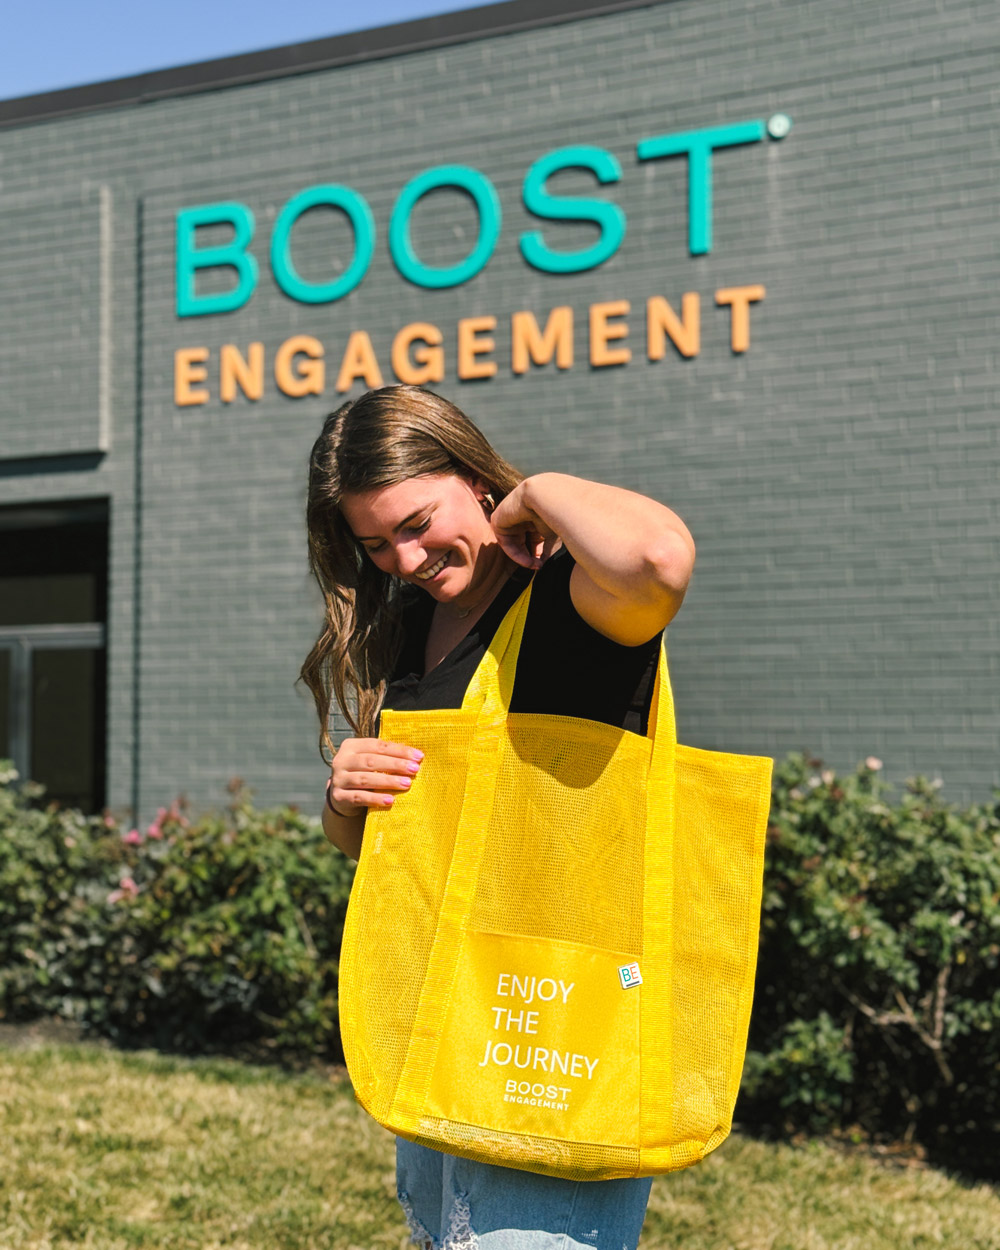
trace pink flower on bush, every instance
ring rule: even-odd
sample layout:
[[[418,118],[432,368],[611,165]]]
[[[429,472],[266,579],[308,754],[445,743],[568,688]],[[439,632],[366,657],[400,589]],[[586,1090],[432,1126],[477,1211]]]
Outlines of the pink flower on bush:
[[[146,832],[147,836],[152,839],[162,839],[163,836],[160,824],[155,821],[149,825]]]
[[[182,813],[179,801],[175,799],[171,804],[169,810],[160,809],[157,818],[161,823],[165,820],[175,822],[185,829],[189,827],[189,821]]]
[[[119,888],[110,892],[106,900],[110,904],[118,903],[124,898],[135,898],[138,893],[138,887],[131,877],[121,879]]]
[[[123,837],[123,841],[130,845],[139,845],[142,841],[142,836],[137,829],[130,829]]]
[[[883,766],[883,762],[875,756],[868,756],[865,761],[865,766],[872,771],[877,771],[881,770]]]

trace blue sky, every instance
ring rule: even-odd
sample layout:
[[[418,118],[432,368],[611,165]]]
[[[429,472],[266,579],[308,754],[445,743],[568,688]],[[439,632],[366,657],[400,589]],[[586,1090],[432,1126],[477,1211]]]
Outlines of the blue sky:
[[[366,0],[365,4],[309,0],[164,0],[16,0],[5,8],[0,29],[0,99],[7,99],[250,51],[381,26],[425,16],[481,6],[461,0]]]

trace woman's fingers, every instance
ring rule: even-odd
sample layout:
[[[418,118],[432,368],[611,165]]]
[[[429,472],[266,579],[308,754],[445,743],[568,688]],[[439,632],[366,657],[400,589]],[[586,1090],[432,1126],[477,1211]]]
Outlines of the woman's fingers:
[[[422,753],[414,749],[396,743],[379,740],[356,740],[356,750],[348,752],[343,764],[353,775],[366,774],[368,779],[367,784],[358,781],[358,787],[365,789],[377,788],[385,783],[387,778],[412,778],[419,770]],[[372,779],[372,774],[377,775],[377,780]]]
[[[393,774],[386,772],[378,772],[372,773],[358,772],[350,775],[350,784],[356,789],[366,791],[404,791],[410,788],[412,779],[410,775]]]
[[[346,815],[364,808],[391,806],[394,794],[406,793],[418,771],[423,755],[419,750],[386,740],[366,739],[346,739],[332,760],[330,796],[336,810]]]
[[[518,564],[528,568],[538,567],[534,557],[527,549],[523,540],[523,536],[514,537],[504,534],[498,534],[499,545],[510,558]]]
[[[420,761],[412,758],[389,755],[376,752],[362,752],[352,762],[353,767],[373,772],[395,775],[407,775],[412,777],[419,769]]]
[[[423,758],[423,753],[416,749],[401,744],[383,740],[349,738],[344,741],[334,757],[333,766],[371,771],[395,773],[413,773]]]
[[[517,563],[528,568],[538,568],[543,561],[547,539],[537,531],[525,529],[514,531],[497,531],[498,542],[507,555]]]
[[[535,514],[517,503],[516,490],[501,503],[491,517],[491,523],[500,545],[507,555],[517,563],[529,568],[538,568],[551,553],[558,540],[558,535]]]
[[[346,817],[354,812],[342,810],[346,807],[358,811],[368,808],[392,806],[394,799],[391,794],[382,792],[340,790],[334,787],[331,791],[331,796],[335,810]]]

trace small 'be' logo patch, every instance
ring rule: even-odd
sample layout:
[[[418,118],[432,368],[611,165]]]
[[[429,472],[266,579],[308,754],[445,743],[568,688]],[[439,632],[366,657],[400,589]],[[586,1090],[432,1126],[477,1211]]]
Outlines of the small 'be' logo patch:
[[[618,967],[618,973],[622,987],[625,989],[642,984],[642,978],[640,972],[638,962]]]

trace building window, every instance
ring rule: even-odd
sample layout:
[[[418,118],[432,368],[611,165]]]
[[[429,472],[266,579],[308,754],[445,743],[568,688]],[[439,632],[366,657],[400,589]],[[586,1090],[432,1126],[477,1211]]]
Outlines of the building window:
[[[45,785],[46,797],[94,814],[104,806],[106,762],[106,659],[108,508],[104,500],[0,508],[0,756],[12,759],[20,775]]]

